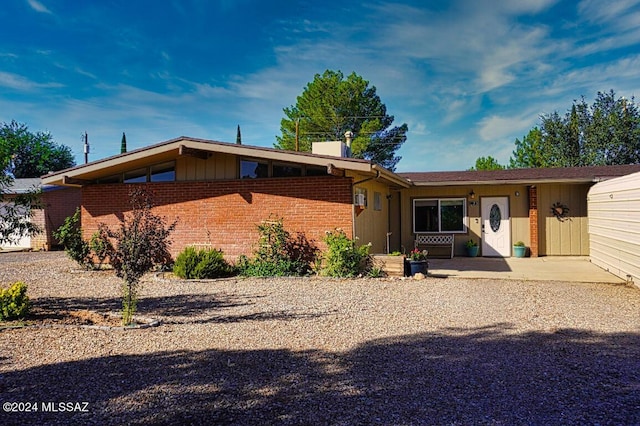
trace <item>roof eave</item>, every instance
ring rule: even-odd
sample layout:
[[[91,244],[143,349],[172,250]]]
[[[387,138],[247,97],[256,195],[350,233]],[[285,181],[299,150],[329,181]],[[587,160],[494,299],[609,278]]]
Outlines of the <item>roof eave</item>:
[[[179,155],[181,146],[195,150],[227,154],[250,158],[255,158],[286,162],[292,162],[325,167],[331,164],[333,167],[371,174],[374,166],[372,162],[366,160],[320,155],[303,152],[297,152],[212,141],[183,137],[181,137],[154,145],[92,162],[82,165],[48,174],[41,177],[43,184],[56,185],[67,185],[72,181],[105,168],[116,167],[123,164],[155,155],[165,154],[175,150],[175,157]],[[400,176],[395,175],[397,179],[404,180]]]
[[[448,186],[477,185],[502,185],[506,184],[511,185],[531,185],[542,184],[565,183],[570,183],[574,184],[581,183],[594,183],[603,180],[599,178],[592,179],[578,178],[549,179],[543,178],[541,179],[519,179],[497,180],[484,180],[480,181],[476,180],[454,181],[430,181],[426,182],[420,181],[419,182],[411,181],[414,186],[419,187]]]

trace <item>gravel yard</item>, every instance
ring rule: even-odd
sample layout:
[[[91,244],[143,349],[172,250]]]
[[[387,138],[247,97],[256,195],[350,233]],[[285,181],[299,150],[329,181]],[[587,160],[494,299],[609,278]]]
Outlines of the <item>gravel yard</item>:
[[[163,321],[160,326],[143,329],[93,329],[74,326],[6,328],[0,330],[0,424],[53,424],[140,425],[163,424],[319,424],[555,425],[640,425],[640,289],[624,285],[478,279],[430,278],[421,281],[392,279],[329,280],[316,278],[238,279],[192,282],[149,276],[144,281],[138,313]],[[35,310],[51,314],[59,310],[118,311],[120,282],[111,272],[73,272],[74,264],[61,253],[0,253],[0,284],[4,287],[16,280],[26,281]]]

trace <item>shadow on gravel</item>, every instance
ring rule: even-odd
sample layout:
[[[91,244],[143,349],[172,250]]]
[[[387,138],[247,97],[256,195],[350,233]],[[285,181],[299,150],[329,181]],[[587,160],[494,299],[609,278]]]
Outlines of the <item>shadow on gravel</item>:
[[[564,329],[546,333],[513,334],[506,324],[478,329],[449,329],[438,333],[411,335],[371,341],[347,353],[315,351],[299,352],[283,350],[227,351],[223,350],[159,352],[142,355],[112,356],[75,362],[46,365],[22,371],[10,371],[2,374],[0,397],[2,401],[32,401],[35,394],[45,401],[89,402],[88,413],[6,413],[2,424],[48,424],[56,422],[71,424],[432,424],[550,425],[559,424],[640,424],[640,334],[597,334],[578,330]]]
[[[229,315],[221,313],[221,309],[252,305],[263,296],[257,295],[201,294],[182,294],[170,296],[141,298],[138,304],[138,314],[143,316],[161,319],[163,323],[178,324],[228,323],[248,321],[288,320],[304,318],[315,318],[324,314],[295,313],[290,310],[260,312],[243,315]],[[34,299],[33,303],[38,319],[54,319],[59,318],[62,312],[68,310],[90,310],[98,312],[120,312],[122,305],[122,298],[70,298],[48,297]]]

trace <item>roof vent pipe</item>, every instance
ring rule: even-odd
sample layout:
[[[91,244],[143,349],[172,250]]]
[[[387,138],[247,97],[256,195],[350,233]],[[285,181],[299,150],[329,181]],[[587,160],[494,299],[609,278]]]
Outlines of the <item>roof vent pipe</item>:
[[[347,152],[347,156],[351,157],[351,145],[354,134],[351,130],[347,130],[344,135],[346,140]]]

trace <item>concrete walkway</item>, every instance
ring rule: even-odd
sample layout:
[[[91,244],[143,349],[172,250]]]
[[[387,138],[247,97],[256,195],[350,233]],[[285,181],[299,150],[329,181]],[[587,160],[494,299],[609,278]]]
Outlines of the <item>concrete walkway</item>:
[[[583,282],[623,283],[626,281],[591,263],[588,256],[579,257],[567,256],[546,256],[535,258],[515,258],[455,257],[451,259],[429,259],[429,276],[480,278],[518,279],[523,280],[549,280]]]

